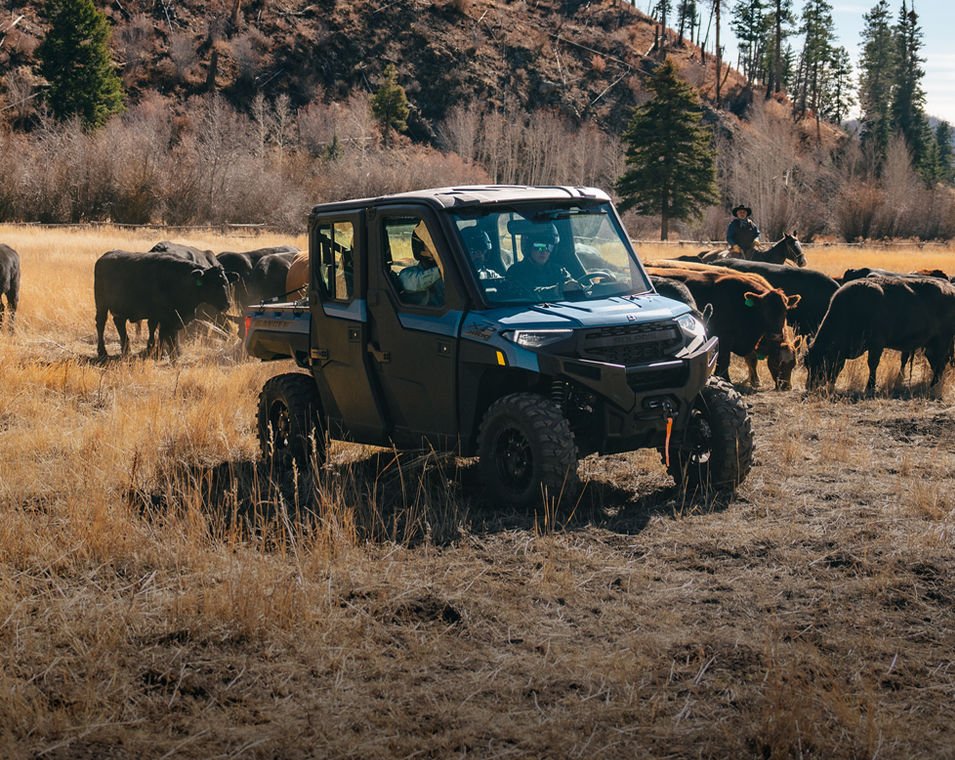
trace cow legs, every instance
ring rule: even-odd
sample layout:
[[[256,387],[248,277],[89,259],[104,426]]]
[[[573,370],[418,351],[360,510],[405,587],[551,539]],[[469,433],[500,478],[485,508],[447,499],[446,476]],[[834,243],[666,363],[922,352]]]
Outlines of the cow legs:
[[[867,396],[874,396],[876,381],[876,373],[882,356],[883,348],[881,347],[869,347],[867,358],[868,368],[869,372],[865,391]]]
[[[159,324],[159,339],[160,349],[165,348],[171,359],[177,358],[179,354],[178,325],[171,326],[161,322]]]
[[[147,322],[148,331],[147,348],[147,355],[153,356],[155,346],[155,336],[158,325],[158,321],[154,319],[148,319]]]
[[[115,314],[113,316],[113,321],[120,339],[121,355],[125,357],[129,352],[129,339],[126,326],[126,318]]]
[[[716,371],[717,375],[729,381],[729,368],[731,353],[728,347],[724,348],[724,346],[721,342],[719,350]]]
[[[104,334],[105,326],[108,314],[107,309],[98,309],[96,313],[97,347],[97,355],[99,359],[106,359],[108,356],[105,345]]]
[[[4,300],[0,292],[0,328],[2,328],[4,323],[5,315],[5,309]]]
[[[749,385],[754,388],[759,387],[760,383],[758,375],[758,358],[755,351],[748,354],[744,357],[749,373]]]

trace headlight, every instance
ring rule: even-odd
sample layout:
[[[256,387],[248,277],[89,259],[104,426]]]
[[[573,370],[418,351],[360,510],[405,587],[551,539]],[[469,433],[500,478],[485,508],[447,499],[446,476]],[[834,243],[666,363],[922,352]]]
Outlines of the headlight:
[[[502,336],[523,347],[534,349],[570,338],[573,334],[573,330],[569,329],[555,329],[553,330],[534,330],[530,331],[526,330],[508,331],[503,332]]]
[[[687,313],[679,317],[675,320],[683,333],[688,340],[692,340],[696,338],[705,337],[705,327],[701,321],[691,314]]]

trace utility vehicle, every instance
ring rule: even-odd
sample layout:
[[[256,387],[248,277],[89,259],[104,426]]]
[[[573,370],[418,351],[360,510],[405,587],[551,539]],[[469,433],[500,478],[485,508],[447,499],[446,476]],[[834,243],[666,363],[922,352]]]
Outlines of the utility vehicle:
[[[753,433],[745,404],[729,383],[712,376],[718,339],[708,337],[699,316],[688,306],[656,294],[606,193],[586,187],[471,186],[433,189],[315,206],[308,220],[310,279],[307,298],[294,303],[263,303],[245,311],[247,353],[265,360],[293,359],[303,370],[280,374],[267,381],[258,400],[258,434],[263,455],[281,465],[314,466],[322,462],[329,439],[478,456],[482,482],[493,501],[525,506],[544,498],[571,498],[576,490],[579,457],[648,448],[658,449],[676,481],[695,487],[734,488],[745,478],[752,465]],[[427,297],[406,287],[431,259],[440,272]],[[535,257],[545,260],[553,283],[516,276]]]

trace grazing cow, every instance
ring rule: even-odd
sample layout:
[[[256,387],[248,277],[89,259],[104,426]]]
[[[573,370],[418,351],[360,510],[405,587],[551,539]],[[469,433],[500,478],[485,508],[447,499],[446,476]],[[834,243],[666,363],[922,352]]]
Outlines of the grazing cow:
[[[16,251],[4,244],[0,244],[0,327],[3,326],[6,308],[10,310],[7,322],[12,329],[18,307],[20,280],[20,258]],[[4,297],[6,301],[6,307],[4,303]]]
[[[234,272],[237,278],[234,290],[234,301],[240,309],[262,298],[250,294],[248,289],[255,266],[262,258],[275,254],[297,254],[300,250],[293,246],[284,245],[262,248],[244,252],[225,251],[218,254],[217,259],[226,272]]]
[[[129,353],[129,342],[125,322],[145,319],[149,322],[150,338],[147,350],[153,350],[153,332],[158,326],[160,347],[165,347],[172,357],[179,353],[178,337],[179,329],[193,319],[200,304],[206,304],[223,311],[228,307],[228,280],[221,267],[200,267],[180,256],[169,253],[133,253],[121,251],[109,251],[99,258],[94,266],[94,293],[96,308],[97,350],[100,359],[108,358],[103,335],[108,314],[112,313],[124,357]]]
[[[865,391],[871,395],[875,390],[876,372],[884,349],[895,349],[909,354],[923,348],[933,373],[931,384],[934,388],[940,380],[946,364],[952,360],[955,341],[955,286],[938,278],[870,276],[846,283],[835,293],[821,326],[805,357],[805,364],[809,372],[807,388],[813,390],[822,386],[834,384],[846,361],[867,352],[869,373]]]
[[[787,313],[787,321],[800,335],[809,336],[815,334],[827,310],[832,296],[839,287],[839,283],[824,273],[808,268],[798,268],[782,265],[728,258],[720,261],[719,265],[739,271],[761,275],[774,287],[783,289],[787,295],[800,295],[799,304]]]
[[[678,279],[686,285],[698,305],[704,308],[710,305],[713,311],[708,323],[708,332],[719,337],[719,353],[716,372],[727,380],[731,353],[745,356],[755,353],[760,345],[760,353],[778,354],[775,366],[792,368],[795,364],[795,346],[787,343],[785,330],[787,310],[794,308],[800,301],[799,295],[789,296],[780,289],[774,288],[762,277],[725,268],[704,265],[670,266],[657,266],[650,264],[646,268],[649,275]],[[789,375],[775,378],[777,387],[785,387],[791,381]],[[760,382],[751,364],[750,383],[755,386]]]

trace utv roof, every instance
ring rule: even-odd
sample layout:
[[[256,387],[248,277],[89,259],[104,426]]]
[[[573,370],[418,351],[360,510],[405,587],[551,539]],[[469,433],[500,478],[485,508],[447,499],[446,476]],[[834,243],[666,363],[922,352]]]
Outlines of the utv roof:
[[[402,193],[316,205],[312,210],[312,215],[376,206],[414,202],[421,202],[441,208],[462,207],[477,205],[533,201],[562,201],[573,200],[596,201],[610,201],[609,196],[602,190],[590,187],[566,186],[483,185],[423,189]]]

